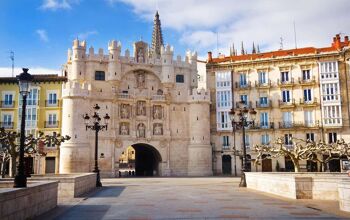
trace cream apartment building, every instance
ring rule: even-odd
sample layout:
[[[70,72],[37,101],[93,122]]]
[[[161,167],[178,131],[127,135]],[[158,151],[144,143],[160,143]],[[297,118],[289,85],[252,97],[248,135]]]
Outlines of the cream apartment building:
[[[245,139],[249,157],[253,163],[256,154],[250,150],[255,144],[267,144],[279,137],[284,139],[286,144],[290,145],[290,138],[293,137],[331,143],[342,138],[350,143],[349,114],[349,73],[350,43],[347,36],[342,40],[340,36],[336,35],[328,47],[320,48],[308,47],[304,48],[238,55],[223,57],[213,58],[211,52],[208,53],[207,68],[207,86],[211,93],[211,142],[213,149],[213,168],[215,174],[227,174],[240,175],[241,159],[233,154],[233,149],[242,149],[242,131],[232,132],[232,127],[228,113],[232,107],[237,108],[238,101],[243,100],[246,106],[255,109],[257,113],[254,126],[247,127]],[[250,170],[255,171],[275,171],[279,166],[280,170],[290,171],[294,168],[289,158],[280,158],[276,160],[264,160],[262,165],[256,166],[251,163]],[[303,170],[315,171],[320,169],[320,164],[308,162],[302,165]],[[341,161],[335,159],[325,168],[331,171],[336,171],[340,170]]]

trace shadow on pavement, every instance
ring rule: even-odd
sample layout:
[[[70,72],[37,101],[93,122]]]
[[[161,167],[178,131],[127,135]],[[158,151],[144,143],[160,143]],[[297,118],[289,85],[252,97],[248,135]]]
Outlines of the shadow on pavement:
[[[107,213],[111,206],[109,205],[89,205],[79,204],[70,209],[62,215],[55,218],[54,219],[58,220],[62,219],[66,220],[71,219],[82,219],[86,220],[91,219],[102,219],[105,214]]]
[[[123,192],[126,187],[122,186],[102,186],[104,187],[100,188],[93,193],[89,195],[90,199],[92,197],[99,198],[116,197],[117,197]]]

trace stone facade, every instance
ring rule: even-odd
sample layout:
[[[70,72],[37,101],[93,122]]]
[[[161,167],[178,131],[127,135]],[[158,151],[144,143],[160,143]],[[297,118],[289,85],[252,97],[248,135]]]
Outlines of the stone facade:
[[[148,44],[142,41],[134,43],[134,51],[132,56],[128,50],[121,56],[121,42],[111,41],[108,45],[108,54],[104,54],[101,48],[96,55],[92,46],[86,53],[86,41],[74,40],[72,49],[68,53],[68,60],[64,67],[64,71],[68,79],[62,88],[63,113],[62,133],[71,136],[71,140],[63,144],[60,151],[60,173],[66,173],[91,171],[93,167],[94,145],[94,134],[90,131],[86,131],[82,115],[89,112],[93,105],[98,104],[101,108],[101,115],[107,113],[112,117],[107,131],[99,132],[99,152],[105,156],[99,160],[102,176],[116,176],[119,169],[119,157],[127,147],[137,144],[145,144],[155,150],[160,157],[157,173],[161,176],[176,175],[212,175],[209,121],[209,111],[210,97],[207,91],[197,89],[197,54],[188,51],[184,60],[179,56],[173,60],[173,48],[168,45],[155,49],[149,49]]]

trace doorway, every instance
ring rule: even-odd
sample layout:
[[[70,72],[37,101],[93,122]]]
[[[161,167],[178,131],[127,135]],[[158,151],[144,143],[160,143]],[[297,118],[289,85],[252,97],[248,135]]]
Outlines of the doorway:
[[[222,158],[222,173],[225,175],[231,175],[232,169],[231,160],[231,156],[229,155],[223,155]]]

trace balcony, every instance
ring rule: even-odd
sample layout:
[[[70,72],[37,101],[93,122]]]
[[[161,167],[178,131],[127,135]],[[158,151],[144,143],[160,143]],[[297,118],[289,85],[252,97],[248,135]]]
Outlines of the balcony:
[[[241,102],[236,102],[236,106],[235,104],[236,108],[238,108],[242,107],[243,104],[243,107],[250,108],[252,108],[252,102],[250,101],[247,103],[242,104]]]
[[[59,100],[45,100],[45,106],[48,107],[58,107],[59,105]]]
[[[279,129],[305,129],[318,128],[320,127],[319,122],[318,120],[314,121],[310,121],[294,122],[279,122]]]
[[[255,81],[255,87],[259,89],[269,89],[271,86],[271,80],[267,80],[269,81],[262,83],[264,82],[259,81]]]
[[[283,87],[290,87],[294,86],[294,78],[290,78],[292,79],[285,81],[281,81],[279,78],[277,81],[278,86]]]
[[[1,101],[1,107],[4,108],[14,108],[15,106],[15,101]]]
[[[272,101],[270,100],[268,100],[267,103],[261,103],[258,101],[256,101],[256,109],[267,109],[272,108]]]
[[[165,95],[152,95],[152,100],[155,101],[165,101]]]
[[[251,82],[247,82],[244,84],[240,82],[235,82],[235,88],[238,90],[246,90],[251,89]]]
[[[222,148],[222,150],[230,150],[231,148],[231,146],[229,145],[223,145]]]
[[[270,129],[274,129],[274,122],[267,123],[265,122],[263,123],[259,122],[255,122],[254,125],[250,125],[250,126],[246,128],[249,130],[255,130]]]
[[[0,127],[6,129],[13,129],[14,127],[14,122],[0,122]]]
[[[288,102],[284,102],[281,100],[279,100],[279,107],[282,108],[294,108],[295,106],[295,99],[293,99]]]
[[[298,79],[300,85],[305,86],[309,86],[316,85],[316,80],[315,76],[311,76],[313,77],[309,79],[304,79],[300,77]]]
[[[118,99],[132,99],[133,98],[132,95],[131,95],[127,93],[119,93],[118,95]]]
[[[59,121],[45,121],[45,126],[43,127],[48,128],[58,128],[59,126]]]
[[[299,106],[308,107],[315,107],[319,105],[317,98],[313,98],[313,100],[305,101],[305,100],[301,98],[299,104],[301,105]]]

